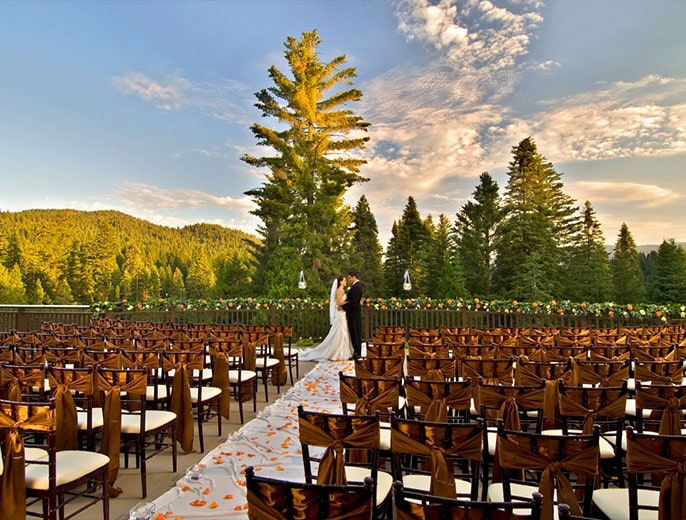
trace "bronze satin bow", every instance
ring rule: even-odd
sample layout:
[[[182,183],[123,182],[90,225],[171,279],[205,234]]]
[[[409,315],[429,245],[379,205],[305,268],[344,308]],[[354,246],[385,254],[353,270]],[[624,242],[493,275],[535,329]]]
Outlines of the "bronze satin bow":
[[[446,426],[438,426],[426,425],[426,443],[415,440],[401,429],[391,428],[391,444],[395,453],[408,454],[419,454],[431,458],[431,475],[430,494],[446,498],[456,498],[456,487],[455,480],[446,460],[446,455],[458,455],[473,461],[480,461],[482,457],[482,432],[477,430],[475,434],[462,439],[446,449],[438,444],[444,442],[445,430]]]
[[[283,333],[277,333],[274,338],[273,352],[274,356],[279,362],[278,370],[272,370],[272,384],[275,386],[281,386],[286,384],[288,373],[285,361],[283,338]]]
[[[658,384],[680,384],[684,375],[683,369],[676,370],[670,375],[666,375],[663,373],[659,373],[652,369],[652,367],[643,363],[636,363],[634,372],[634,376],[637,381],[649,381]],[[660,365],[659,361],[655,361],[654,367],[659,367]]]
[[[664,398],[654,394],[648,388],[641,388],[636,390],[636,407],[641,409],[658,410],[662,410],[662,417],[659,429],[659,435],[681,435],[681,421],[683,414],[683,409],[686,408],[686,397],[674,397]]]
[[[471,401],[472,391],[470,385],[452,386],[450,387],[452,391],[447,395],[441,395],[441,383],[432,384],[432,391],[430,395],[425,392],[411,381],[405,387],[408,406],[420,406],[424,415],[424,420],[430,422],[448,422],[448,408],[463,410],[469,408]]]
[[[113,384],[100,374],[96,372],[96,388],[105,392],[103,407],[104,426],[100,452],[111,458],[108,465],[108,493],[110,497],[115,497],[122,493],[122,489],[115,486],[119,467],[119,461],[121,433],[121,392],[134,395],[141,395],[145,396],[147,379],[145,374],[140,374],[131,381],[123,384]]]
[[[371,384],[367,385],[362,384],[362,395],[358,395],[355,389],[345,380],[341,378],[340,385],[340,397],[342,403],[355,403],[355,415],[372,415],[377,411],[387,414],[389,411],[398,407],[398,389],[397,385],[389,384],[382,389],[377,395],[373,395],[376,390],[375,385]]]
[[[632,473],[666,473],[660,485],[660,492],[658,516],[658,520],[669,520],[673,518],[686,518],[686,460],[681,456],[678,461],[660,456],[663,440],[656,436],[644,437],[639,439],[629,435],[627,439],[627,452],[626,459],[628,471]],[[673,452],[671,456],[677,456]]]
[[[60,382],[48,371],[48,379],[50,388],[54,391],[55,405],[56,403],[57,437],[56,441],[58,451],[69,449],[73,450],[78,448],[78,418],[76,406],[71,393],[72,391],[93,396],[95,382],[94,373],[90,372],[78,377]]]
[[[470,377],[474,380],[482,379],[487,384],[493,384],[512,385],[513,379],[513,361],[509,359],[507,360],[485,360],[478,357],[474,358],[467,358],[463,360],[462,367],[462,377]],[[477,362],[477,366],[470,365],[470,359]],[[478,363],[480,361],[487,361],[487,363]]]
[[[580,417],[583,416],[584,420],[582,430],[582,434],[589,435],[593,433],[593,428],[596,417],[600,416],[620,418],[624,417],[626,413],[626,405],[627,395],[623,394],[605,406],[595,410],[587,408],[580,402],[569,396],[561,393],[559,396],[559,401],[560,411],[562,415],[568,415]]]
[[[361,378],[367,378],[372,379],[381,375],[385,378],[402,377],[403,363],[403,358],[399,357],[391,358],[358,358],[355,362],[355,376]]]
[[[554,515],[553,487],[556,488],[558,502],[568,504],[573,515],[582,515],[573,487],[562,471],[570,471],[585,477],[595,477],[598,472],[599,449],[597,445],[584,449],[561,460],[551,460],[543,454],[532,453],[528,444],[524,446],[499,435],[497,439],[497,448],[501,468],[524,470],[529,469],[543,469],[538,491],[543,495],[543,503],[542,520],[552,520]]]
[[[18,421],[8,415],[0,409],[0,429],[9,428],[5,443],[6,449],[3,474],[0,478],[0,520],[24,520],[26,516],[26,492],[24,443],[21,433],[22,429],[48,432],[56,428],[55,414],[47,407],[43,410],[29,417],[20,417]]]
[[[600,386],[621,386],[622,383],[629,378],[629,366],[623,366],[611,374],[609,373],[611,365],[603,365],[602,363],[598,365],[600,373],[594,372],[593,367],[583,364],[580,365],[574,357],[572,360],[572,376],[571,380],[573,386],[579,386],[583,384],[600,384]]]
[[[363,448],[378,449],[380,440],[378,420],[370,421],[358,427],[353,427],[353,432],[346,436],[338,436],[319,427],[306,420],[301,418],[299,422],[299,437],[302,444],[326,447],[319,464],[317,479],[317,484],[347,485],[344,466],[345,462],[343,452],[345,444],[353,448]]]
[[[415,358],[407,357],[407,373],[413,376],[417,376],[424,380],[442,381],[449,378],[454,378],[456,373],[457,363],[455,358],[448,359],[444,358],[433,359],[427,358]]]

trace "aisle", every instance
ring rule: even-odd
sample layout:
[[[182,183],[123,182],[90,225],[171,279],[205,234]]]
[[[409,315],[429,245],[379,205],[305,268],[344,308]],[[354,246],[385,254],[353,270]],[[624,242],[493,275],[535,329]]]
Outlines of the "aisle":
[[[342,413],[339,396],[338,371],[354,374],[352,361],[328,361],[319,363],[279,399],[260,412],[256,417],[230,436],[201,460],[202,475],[198,481],[185,477],[180,479],[175,486],[154,501],[158,519],[223,518],[240,519],[247,518],[247,507],[244,472],[246,467],[252,465],[260,475],[283,479],[304,481],[304,473],[298,433],[297,406],[302,404],[306,410],[334,413]]]

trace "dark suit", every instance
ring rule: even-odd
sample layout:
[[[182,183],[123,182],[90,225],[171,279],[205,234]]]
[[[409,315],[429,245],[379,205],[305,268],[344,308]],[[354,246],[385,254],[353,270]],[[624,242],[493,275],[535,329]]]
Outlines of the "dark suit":
[[[362,333],[361,320],[361,308],[360,304],[362,295],[364,288],[363,284],[358,280],[351,285],[347,295],[347,301],[342,307],[346,314],[351,341],[355,356],[360,358],[361,354]]]

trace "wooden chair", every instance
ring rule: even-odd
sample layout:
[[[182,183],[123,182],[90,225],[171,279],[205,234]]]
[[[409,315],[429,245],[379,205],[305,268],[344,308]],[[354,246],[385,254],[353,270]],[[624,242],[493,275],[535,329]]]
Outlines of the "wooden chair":
[[[594,506],[608,518],[627,518],[631,520],[642,518],[684,518],[684,506],[675,510],[674,506],[683,502],[684,473],[682,469],[686,463],[686,437],[679,435],[656,435],[652,433],[638,433],[630,425],[627,429],[627,462],[628,488],[614,488],[596,490],[593,499]]]
[[[602,475],[605,488],[612,479],[619,487],[624,487],[624,466],[623,462],[625,439],[624,435],[625,429],[626,406],[628,394],[626,381],[619,387],[603,387],[571,386],[563,381],[559,381],[559,404],[562,421],[562,429],[558,432],[563,435],[578,434],[592,434],[594,426],[598,426],[600,432],[599,447]],[[545,434],[558,433],[550,430],[543,430]]]
[[[117,468],[120,450],[124,452],[125,467],[128,467],[128,454],[133,453],[136,458],[136,464],[141,473],[141,489],[143,498],[147,497],[147,460],[168,448],[172,449],[172,471],[176,473],[177,463],[176,430],[177,416],[174,412],[163,410],[146,410],[147,370],[140,368],[115,369],[98,367],[96,372],[98,377],[97,387],[101,394],[104,416],[109,418],[108,423],[115,417],[120,416],[120,445],[109,444],[103,440],[106,445],[102,450],[112,454],[111,459],[115,457]],[[109,477],[110,485],[114,485],[116,471]],[[107,436],[116,438],[116,432],[108,432]]]
[[[477,500],[482,456],[482,424],[480,420],[475,423],[452,423],[432,422],[403,419],[391,416],[391,446],[393,457],[394,478],[402,482],[403,486],[418,492],[454,499],[459,498],[470,500]]]
[[[360,483],[367,477],[372,479],[374,516],[384,516],[390,505],[391,499],[392,476],[388,473],[379,469],[379,450],[380,446],[379,419],[378,415],[370,416],[329,414],[310,411],[305,411],[300,404],[298,410],[299,432],[306,482],[329,485],[342,485]],[[320,457],[316,456],[310,450],[312,446],[326,449]],[[313,465],[318,463],[318,469],[315,476]]]
[[[311,520],[347,519],[356,520],[369,520],[374,516],[373,497],[373,481],[367,477],[361,485],[348,484],[344,485],[322,485],[310,483],[295,482],[256,476],[253,466],[249,466],[245,469],[248,507],[248,517],[256,519],[293,519],[302,517]]]
[[[390,452],[390,415],[394,413],[399,414],[404,413],[405,399],[401,394],[402,384],[400,378],[382,378],[376,377],[368,378],[346,375],[339,371],[339,394],[344,415],[373,415],[378,413],[383,420],[380,423],[380,451],[385,452]]]
[[[686,385],[651,385],[644,384],[640,381],[636,381],[636,411],[634,419],[638,433],[656,432],[662,435],[679,435],[686,432],[684,425],[684,412],[686,408]]]
[[[5,459],[12,463],[2,468],[4,481],[11,485],[3,486],[3,491],[12,490],[0,499],[0,516],[7,517],[37,516],[47,520],[65,520],[102,501],[102,517],[109,520],[109,499],[107,491],[107,475],[109,459],[107,455],[86,451],[57,449],[57,422],[54,401],[42,403],[2,400],[0,404],[0,430],[4,430],[3,453],[15,455]],[[65,505],[79,498],[79,508],[70,514],[65,513]],[[41,503],[41,512],[35,511],[31,506]]]
[[[569,504],[573,514],[590,515],[591,511],[593,492],[598,471],[599,449],[598,451],[599,431],[597,427],[591,435],[561,436],[506,430],[500,421],[497,442],[498,460],[500,465],[502,482],[491,483],[488,488],[488,499],[494,501],[508,501],[525,499],[536,491],[544,495],[542,518],[552,518],[556,502]]]
[[[465,378],[469,377],[476,381],[480,378],[484,379],[484,383],[491,384],[512,385],[514,377],[514,358],[502,359],[484,359],[467,357],[463,357],[461,363],[461,377]]]
[[[268,393],[268,385],[272,377],[274,372],[278,370],[280,366],[280,361],[272,356],[270,349],[270,337],[268,333],[264,331],[250,330],[241,332],[241,341],[246,349],[254,350],[255,354],[255,364],[254,369],[262,379],[265,393],[265,401],[269,402]],[[277,378],[277,392],[280,393],[280,382]],[[253,329],[258,326],[244,326]]]
[[[530,502],[499,502],[463,500],[451,499],[405,489],[402,482],[396,481],[394,485],[394,520],[409,520],[460,519],[477,518],[481,520],[539,520],[541,516],[542,501],[543,497],[538,493],[533,493]],[[515,509],[524,514],[514,514]]]
[[[538,385],[497,385],[485,383],[483,379],[479,379],[477,386],[476,410],[484,423],[483,434],[482,477],[483,481],[482,492],[482,500],[486,500],[489,480],[492,468],[495,475],[499,470],[492,467],[497,459],[497,441],[498,421],[502,422],[505,428],[513,430],[540,433],[542,428],[546,396],[546,384],[544,380],[539,380]]]
[[[373,342],[366,345],[366,357],[370,358],[383,357],[399,357],[403,359],[405,358],[405,349],[404,338],[401,342],[385,342],[378,340],[373,340]]]

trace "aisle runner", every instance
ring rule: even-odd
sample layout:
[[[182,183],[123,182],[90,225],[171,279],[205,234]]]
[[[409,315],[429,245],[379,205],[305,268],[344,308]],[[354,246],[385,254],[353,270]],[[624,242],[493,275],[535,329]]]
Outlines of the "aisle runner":
[[[207,454],[200,463],[204,473],[198,481],[185,477],[179,480],[176,486],[154,500],[157,513],[156,520],[200,518],[221,518],[242,519],[247,518],[247,506],[245,486],[245,467],[252,465],[259,475],[289,480],[304,481],[303,464],[298,434],[297,406],[302,404],[306,410],[334,413],[342,413],[339,396],[338,371],[353,374],[353,363],[349,361],[321,362],[274,403],[266,407],[251,421],[229,436],[225,442]]]

